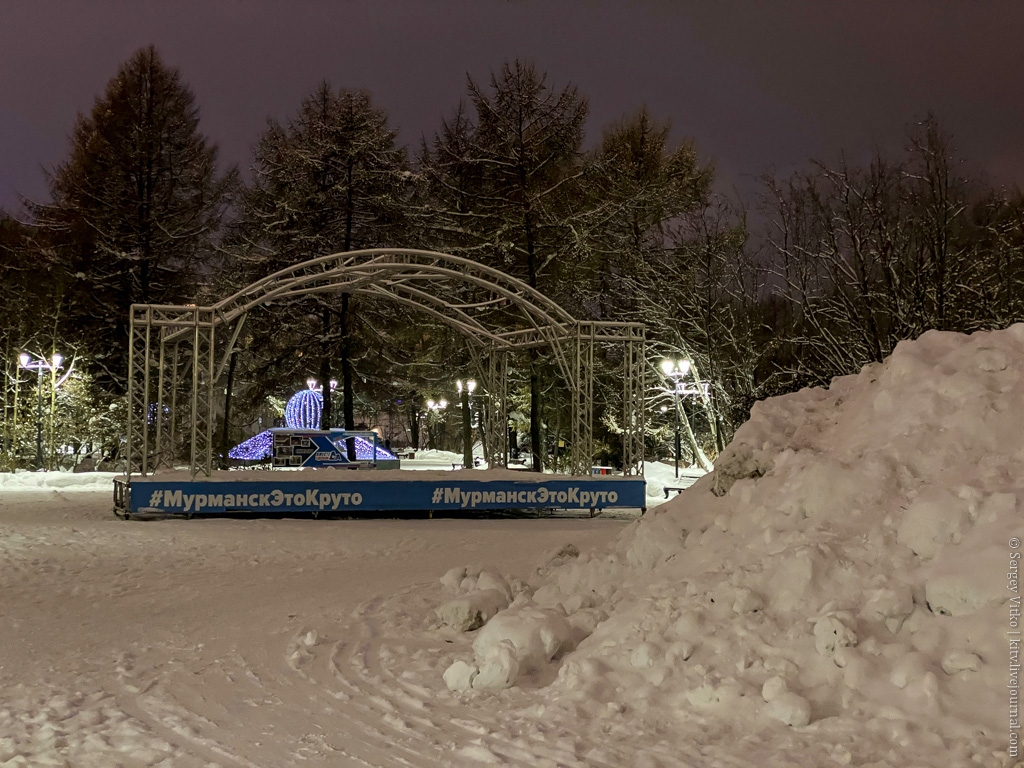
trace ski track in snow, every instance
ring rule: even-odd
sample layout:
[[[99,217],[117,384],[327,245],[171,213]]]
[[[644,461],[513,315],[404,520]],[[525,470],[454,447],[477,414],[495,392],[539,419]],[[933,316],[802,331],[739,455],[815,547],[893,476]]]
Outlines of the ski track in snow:
[[[0,502],[0,613],[5,639],[0,652],[0,766],[247,768],[270,766],[548,766],[699,765],[700,754],[626,728],[610,729],[606,718],[591,722],[582,710],[538,706],[537,682],[497,694],[452,694],[440,679],[445,667],[470,648],[471,638],[445,633],[432,626],[433,609],[442,598],[436,579],[450,567],[475,562],[529,573],[550,549],[570,541],[585,547],[608,543],[622,530],[623,520],[551,520],[421,521],[205,520],[117,521],[109,513],[109,495],[101,492],[7,491]]]

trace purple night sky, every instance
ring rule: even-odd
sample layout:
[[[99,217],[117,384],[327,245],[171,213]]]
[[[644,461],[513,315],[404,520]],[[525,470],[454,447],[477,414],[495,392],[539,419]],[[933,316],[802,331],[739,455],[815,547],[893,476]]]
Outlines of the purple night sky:
[[[694,137],[702,157],[716,162],[720,187],[752,192],[756,176],[765,172],[787,173],[812,158],[834,160],[842,149],[852,161],[867,158],[874,148],[900,149],[907,124],[932,111],[972,169],[999,185],[1024,186],[1024,1],[994,0],[978,3],[921,0],[798,2],[542,0],[232,0],[153,2],[20,0],[4,4],[0,37],[0,207],[15,211],[19,193],[39,200],[46,195],[42,171],[65,158],[75,114],[89,108],[119,64],[137,48],[154,42],[167,62],[179,67],[198,97],[204,132],[221,147],[221,160],[247,168],[250,149],[270,115],[286,120],[302,97],[324,77],[337,87],[366,88],[389,114],[403,142],[415,146],[464,95],[466,73],[481,81],[514,56],[533,61],[558,86],[573,81],[590,100],[589,145],[599,137],[601,127],[647,104],[656,117],[672,121],[674,138]]]

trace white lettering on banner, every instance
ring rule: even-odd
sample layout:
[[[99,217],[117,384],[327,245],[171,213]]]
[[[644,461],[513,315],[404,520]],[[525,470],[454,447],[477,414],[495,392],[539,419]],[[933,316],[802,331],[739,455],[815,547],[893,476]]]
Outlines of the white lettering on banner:
[[[150,506],[182,510],[187,513],[219,509],[283,507],[316,510],[339,509],[363,504],[363,494],[355,492],[335,492],[313,487],[286,493],[282,488],[269,489],[265,492],[241,493],[186,493],[179,489],[147,491]],[[559,505],[565,508],[592,508],[618,503],[619,493],[613,490],[592,490],[570,485],[566,490],[557,490],[542,486],[532,489],[498,490],[472,490],[459,487],[434,486],[431,494],[431,503],[457,506],[466,509],[495,505],[519,505],[530,506]]]
[[[481,505],[498,504],[515,504],[534,505],[559,504],[568,507],[589,508],[618,502],[617,491],[595,490],[584,490],[577,486],[571,486],[565,490],[553,490],[543,486],[535,490],[490,491],[464,490],[459,486],[454,487],[435,487],[432,494],[431,503],[457,505],[463,508],[475,508]]]

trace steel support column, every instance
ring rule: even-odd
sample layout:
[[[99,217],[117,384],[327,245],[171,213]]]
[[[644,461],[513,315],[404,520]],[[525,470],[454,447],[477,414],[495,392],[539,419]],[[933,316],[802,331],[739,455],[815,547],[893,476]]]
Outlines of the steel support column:
[[[486,398],[484,411],[486,440],[484,448],[489,467],[507,467],[509,455],[507,391],[508,387],[508,353],[500,349],[492,349],[486,355],[483,368],[483,387]]]
[[[644,474],[645,396],[646,354],[645,333],[642,327],[634,329],[625,343],[623,362],[623,468],[625,475],[640,475]]]
[[[149,306],[132,307],[129,326],[129,341],[127,397],[126,473],[129,477],[135,473],[146,475],[149,469],[148,445],[149,377],[151,358],[152,312]]]
[[[583,322],[577,324],[574,342],[574,380],[570,381],[571,405],[571,435],[570,458],[571,473],[577,475],[590,475],[593,462],[593,402],[595,329],[593,323]]]
[[[192,365],[191,442],[190,473],[192,477],[201,474],[209,477],[213,469],[214,376],[214,359],[215,349],[214,312],[206,308],[196,308],[193,332]]]

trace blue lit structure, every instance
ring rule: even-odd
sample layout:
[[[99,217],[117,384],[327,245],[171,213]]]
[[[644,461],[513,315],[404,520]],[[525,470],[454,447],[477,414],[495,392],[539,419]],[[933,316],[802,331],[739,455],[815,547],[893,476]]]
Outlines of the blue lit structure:
[[[323,396],[319,390],[309,388],[298,392],[291,397],[285,407],[285,420],[287,428],[292,429],[319,430],[323,407]],[[273,450],[273,434],[271,430],[266,430],[230,449],[229,458],[245,461],[264,461],[271,458]],[[339,430],[339,437],[333,440],[337,444],[347,439],[352,439],[355,444],[356,459],[362,461],[374,461],[374,444],[362,436],[346,436]],[[395,455],[378,444],[376,448],[376,459],[381,460],[393,461],[397,460]]]
[[[319,430],[323,408],[323,397],[320,391],[311,388],[297,392],[291,397],[285,407],[285,419],[287,427],[293,429],[304,429]]]

